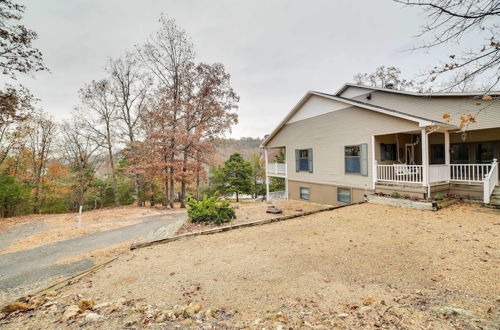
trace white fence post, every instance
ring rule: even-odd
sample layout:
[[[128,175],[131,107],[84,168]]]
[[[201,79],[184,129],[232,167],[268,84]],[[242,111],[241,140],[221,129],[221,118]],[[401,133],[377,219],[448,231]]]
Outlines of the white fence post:
[[[79,208],[78,220],[77,227],[79,228],[81,227],[81,223],[82,209],[82,205],[80,205]]]

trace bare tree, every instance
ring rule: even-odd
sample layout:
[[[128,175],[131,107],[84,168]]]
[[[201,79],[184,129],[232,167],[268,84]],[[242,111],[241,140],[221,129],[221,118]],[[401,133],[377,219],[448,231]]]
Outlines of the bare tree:
[[[166,115],[156,116],[156,120],[164,121],[156,124],[162,127],[161,138],[169,141],[163,141],[164,151],[163,159],[165,174],[164,179],[165,199],[163,204],[173,207],[174,193],[174,178],[176,170],[177,142],[176,137],[181,117],[182,89],[186,76],[186,70],[194,56],[194,47],[189,37],[185,31],[178,27],[174,20],[161,16],[160,20],[161,26],[160,30],[149,38],[145,45],[137,48],[140,59],[155,78],[157,93],[163,95],[161,102],[155,102],[158,111]],[[150,110],[149,115],[154,114]]]
[[[89,187],[95,175],[98,164],[98,151],[101,145],[92,138],[81,132],[81,128],[84,123],[80,122],[78,118],[73,117],[71,121],[63,122],[61,132],[61,148],[64,159],[69,162],[71,170],[75,175],[73,188],[76,195],[76,202],[75,209],[79,206],[84,204],[85,194]]]
[[[116,174],[115,167],[114,148],[117,136],[116,128],[116,122],[118,118],[118,109],[115,97],[112,91],[110,82],[107,80],[102,80],[98,81],[93,81],[80,90],[80,96],[82,107],[77,108],[79,118],[83,125],[82,129],[84,129],[89,138],[94,140],[94,142],[107,150],[110,172],[110,176],[112,180],[114,195],[114,200],[115,206],[120,206],[120,199]]]
[[[465,81],[480,76],[488,80],[488,84],[482,93],[487,94],[500,83],[500,1],[496,0],[393,0],[405,6],[421,8],[430,20],[422,26],[417,38],[423,40],[422,44],[413,49],[429,49],[445,45],[460,44],[462,39],[472,36],[479,44],[476,49],[470,50],[463,48],[459,54],[449,54],[448,59],[437,65],[428,72],[429,78],[432,81],[451,72],[460,72],[460,79],[451,79],[445,89],[451,90]]]
[[[34,207],[33,212],[37,214],[40,210],[40,198],[43,178],[46,173],[46,165],[51,152],[56,132],[56,125],[52,118],[46,113],[42,111],[38,111],[26,124],[27,142],[32,171],[34,176],[34,193],[33,197]]]
[[[110,76],[110,82],[113,94],[115,98],[115,103],[119,110],[118,115],[121,132],[130,148],[134,149],[138,133],[140,131],[139,120],[146,106],[146,102],[149,89],[151,86],[151,79],[142,69],[141,64],[135,53],[126,53],[124,57],[114,60],[110,60],[106,69]],[[144,202],[140,199],[141,193],[140,194],[141,181],[140,177],[137,173],[135,176],[135,189],[136,201],[138,206],[143,206]]]
[[[401,77],[401,71],[398,67],[390,66],[392,67],[378,66],[373,73],[359,73],[353,76],[355,82],[360,85],[385,88],[389,87],[397,90],[416,91],[423,91],[425,87],[423,84],[416,81],[412,79],[406,79]]]

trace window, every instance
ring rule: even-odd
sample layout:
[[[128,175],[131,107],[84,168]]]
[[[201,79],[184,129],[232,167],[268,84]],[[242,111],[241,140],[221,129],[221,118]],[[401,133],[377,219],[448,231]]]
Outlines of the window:
[[[481,142],[476,144],[476,163],[491,163],[494,158],[495,151],[495,147],[496,143],[494,142]]]
[[[308,172],[312,173],[313,172],[312,167],[313,164],[312,159],[312,149],[308,148],[310,149],[297,149],[295,150],[296,158],[296,171],[299,172]]]
[[[310,193],[309,188],[304,187],[300,187],[300,199],[305,200],[309,200],[310,196]]]
[[[361,155],[360,146],[358,145],[354,145],[352,146],[346,146],[345,149],[345,172],[348,173],[356,173],[360,174],[361,172],[361,165],[360,167],[361,161],[360,162]]]
[[[451,150],[451,163],[454,164],[465,164],[469,163],[469,157],[468,144],[462,143],[460,144],[453,144],[450,146]]]
[[[337,193],[338,200],[339,202],[343,202],[350,203],[351,201],[351,190],[348,188],[338,188]]]
[[[444,144],[434,144],[430,146],[431,155],[430,153],[430,163],[433,164],[444,164],[445,162],[445,149]]]
[[[381,143],[380,146],[381,161],[395,161],[397,158],[397,153],[396,144],[387,144]]]

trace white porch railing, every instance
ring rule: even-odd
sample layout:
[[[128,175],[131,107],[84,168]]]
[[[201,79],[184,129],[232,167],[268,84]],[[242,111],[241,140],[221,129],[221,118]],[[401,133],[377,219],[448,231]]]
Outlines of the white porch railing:
[[[498,182],[498,167],[497,158],[490,164],[458,164],[428,165],[428,180],[429,184],[444,182],[452,182],[470,184],[483,184],[483,199],[484,203],[489,203],[491,194]],[[375,172],[375,182],[406,183],[424,184],[423,169],[423,165],[406,165],[402,164],[382,165],[377,164]]]
[[[423,165],[414,165],[394,164],[391,165],[377,165],[377,174],[376,181],[383,182],[408,183],[422,183],[423,176],[422,175]]]
[[[490,203],[490,198],[493,191],[498,182],[498,170],[497,168],[498,164],[496,159],[494,159],[492,165],[491,163],[491,168],[484,178],[483,185],[483,202],[487,204],[488,203]]]
[[[286,164],[282,163],[271,163],[267,165],[267,175],[274,176],[278,176],[282,177],[286,176]]]
[[[484,178],[490,171],[492,164],[450,164],[450,174],[451,176],[449,180],[459,182],[478,183],[482,183]]]
[[[450,181],[450,167],[447,165],[429,165],[429,183],[448,182]]]

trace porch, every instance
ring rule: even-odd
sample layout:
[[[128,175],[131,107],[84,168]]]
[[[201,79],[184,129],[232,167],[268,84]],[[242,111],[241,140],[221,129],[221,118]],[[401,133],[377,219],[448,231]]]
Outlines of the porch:
[[[266,186],[266,201],[287,200],[288,198],[288,184],[287,179],[286,148],[284,147],[270,148],[264,148],[264,157],[266,174],[266,178],[265,182]]]
[[[456,191],[460,191],[462,195],[472,195],[488,204],[493,190],[498,183],[498,171],[497,159],[500,148],[500,138],[489,134],[475,134],[487,141],[467,141],[467,133],[444,130],[437,128],[424,128],[419,131],[373,136],[372,142],[373,152],[373,174],[374,190],[377,192],[398,191],[410,194],[416,194],[425,198],[435,194]]]

